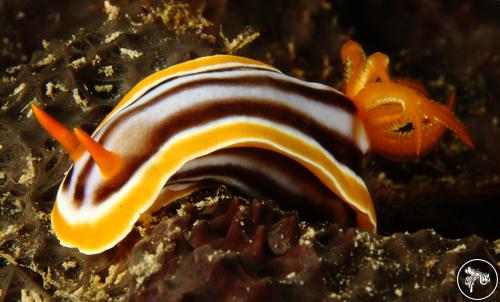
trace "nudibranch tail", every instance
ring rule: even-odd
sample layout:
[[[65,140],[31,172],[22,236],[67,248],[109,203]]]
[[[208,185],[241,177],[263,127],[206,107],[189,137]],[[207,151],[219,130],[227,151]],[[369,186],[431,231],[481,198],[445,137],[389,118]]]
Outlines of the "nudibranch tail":
[[[70,130],[66,128],[56,120],[35,104],[31,104],[32,112],[33,110],[34,115],[43,128],[55,139],[59,142],[70,156],[74,162],[80,157],[80,152],[78,152],[78,148],[80,144],[78,140],[74,134]]]
[[[113,152],[107,150],[100,144],[94,140],[87,133],[81,129],[75,127],[74,132],[75,136],[85,149],[89,152],[91,156],[94,160],[102,174],[106,178],[110,178],[114,176],[119,172],[122,167],[122,161],[121,156]]]
[[[454,92],[446,106],[433,101],[424,86],[418,82],[410,79],[400,78],[390,78],[388,70],[389,59],[385,54],[375,53],[367,57],[364,61],[359,62],[365,55],[360,45],[352,41],[347,41],[342,48],[342,58],[346,68],[345,92],[355,105],[368,135],[371,150],[393,159],[408,159],[415,158],[428,151],[437,144],[446,127],[453,131],[469,148],[474,146],[464,126],[452,113],[455,101]]]

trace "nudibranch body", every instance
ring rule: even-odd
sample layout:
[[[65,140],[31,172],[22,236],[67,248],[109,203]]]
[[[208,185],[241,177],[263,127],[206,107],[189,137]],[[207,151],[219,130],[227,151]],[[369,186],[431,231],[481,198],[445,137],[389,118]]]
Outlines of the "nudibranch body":
[[[359,114],[359,105],[337,90],[322,84],[305,82],[288,76],[266,64],[246,58],[224,55],[215,55],[182,63],[156,73],[137,84],[101,123],[91,137],[81,130],[69,131],[35,105],[33,110],[38,120],[68,151],[74,163],[60,186],[52,214],[53,228],[62,245],[77,248],[83,253],[94,254],[111,248],[128,234],[141,215],[207,184],[223,183],[250,197],[257,198],[269,198],[286,201],[315,203],[327,209],[335,220],[344,225],[354,225],[370,231],[376,231],[376,216],[369,193],[363,181],[355,172],[360,156],[372,147],[374,137],[367,137],[366,125],[379,124]],[[384,114],[392,114],[403,120],[406,116],[400,108],[391,108]],[[438,132],[442,132],[441,122],[426,114],[430,124],[439,124]],[[357,98],[371,85],[366,85],[350,98]],[[444,115],[454,121],[450,112]]]

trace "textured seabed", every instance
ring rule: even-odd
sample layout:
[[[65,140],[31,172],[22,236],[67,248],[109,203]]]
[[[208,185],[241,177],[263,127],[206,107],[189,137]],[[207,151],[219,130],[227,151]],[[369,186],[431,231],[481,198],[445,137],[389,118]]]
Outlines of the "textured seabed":
[[[500,116],[500,23],[500,6],[494,1],[361,1],[245,1],[215,0],[179,2],[143,1],[114,1],[105,5],[102,1],[0,1],[0,301],[109,301],[165,299],[169,301],[260,301],[376,301],[401,299],[407,301],[463,301],[456,287],[455,274],[460,264],[472,258],[482,258],[498,265],[500,258],[498,203],[500,196],[499,120]],[[330,222],[305,220],[305,214],[287,208],[278,202],[246,200],[223,188],[199,192],[156,213],[149,225],[138,225],[126,240],[110,251],[91,257],[60,246],[50,227],[50,213],[58,185],[71,162],[62,149],[39,128],[28,107],[32,101],[44,105],[48,112],[69,127],[79,126],[90,132],[131,87],[146,75],[185,60],[216,53],[232,53],[263,60],[296,77],[340,87],[342,75],[338,49],[349,38],[360,41],[368,52],[381,51],[390,54],[392,73],[421,80],[438,100],[445,100],[452,89],[457,91],[456,114],[469,130],[477,148],[469,150],[449,132],[432,153],[414,162],[391,162],[371,153],[364,158],[361,173],[372,194],[380,222],[380,235],[340,228]]]

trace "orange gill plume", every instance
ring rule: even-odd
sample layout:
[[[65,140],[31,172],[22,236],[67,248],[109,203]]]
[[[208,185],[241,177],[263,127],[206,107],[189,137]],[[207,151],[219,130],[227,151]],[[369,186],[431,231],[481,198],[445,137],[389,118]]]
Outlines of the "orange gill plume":
[[[455,132],[464,143],[471,148],[474,146],[464,126],[452,113],[455,102],[455,92],[451,94],[447,107],[431,100],[429,95],[422,84],[410,79],[391,79],[388,72],[389,59],[387,55],[377,52],[366,58],[364,51],[359,44],[353,41],[347,41],[342,48],[341,55],[346,70],[345,83],[345,93],[355,104],[368,136],[371,150],[391,159],[408,159],[415,158],[429,151],[437,144],[446,127]]]
[[[122,166],[120,156],[112,152],[107,150],[100,144],[93,139],[81,129],[75,128],[73,132],[66,128],[43,110],[33,103],[31,107],[35,116],[38,121],[47,132],[62,145],[73,161],[76,162],[84,151],[88,151],[100,170],[102,174],[105,178],[109,178],[117,174],[120,170]]]

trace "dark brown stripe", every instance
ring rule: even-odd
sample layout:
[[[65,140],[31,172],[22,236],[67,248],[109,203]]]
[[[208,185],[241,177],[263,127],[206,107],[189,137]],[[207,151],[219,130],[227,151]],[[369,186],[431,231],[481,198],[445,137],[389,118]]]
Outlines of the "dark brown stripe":
[[[76,206],[82,205],[81,204],[85,196],[85,193],[84,186],[80,185],[76,185],[75,190],[73,196],[73,201],[74,201]],[[67,175],[61,185],[62,189],[67,194],[69,189],[70,191],[70,186],[71,180],[74,176],[75,172],[74,166],[72,166],[68,172]],[[92,165],[88,163],[92,161],[90,160],[86,163],[84,167],[80,173],[80,175],[88,175],[92,166]]]

